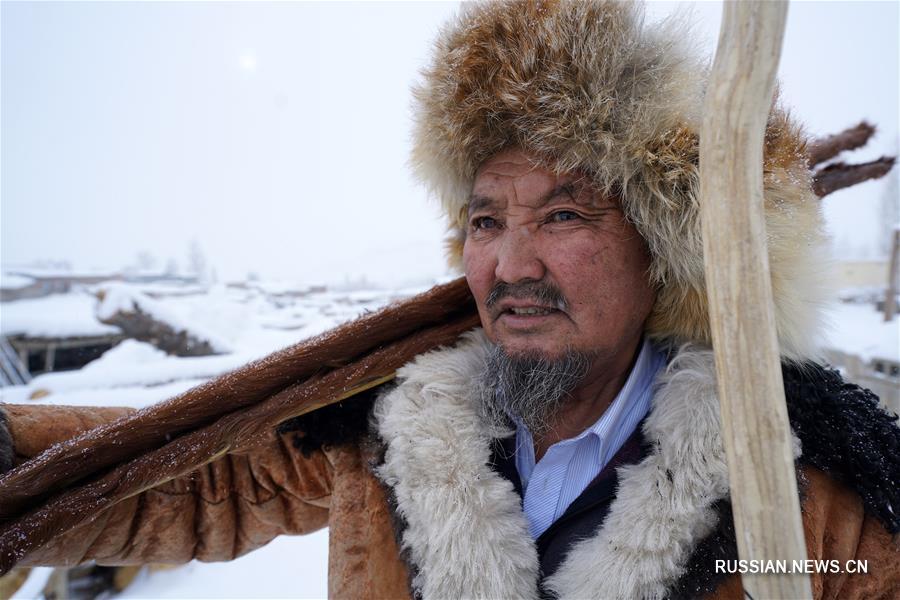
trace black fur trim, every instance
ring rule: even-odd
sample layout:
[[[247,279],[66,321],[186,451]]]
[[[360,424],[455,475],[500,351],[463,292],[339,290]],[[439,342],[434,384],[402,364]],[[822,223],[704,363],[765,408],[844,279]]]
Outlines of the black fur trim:
[[[717,560],[737,561],[739,557],[736,542],[732,507],[729,498],[725,498],[712,505],[718,519],[716,528],[696,546],[684,573],[669,592],[668,600],[687,600],[709,596],[730,575],[726,572],[716,572],[715,565]],[[801,470],[797,470],[797,481],[799,494],[802,502],[806,495],[808,481]]]
[[[295,432],[292,443],[306,457],[325,447],[359,443],[368,430],[368,417],[375,399],[380,392],[383,386],[378,386],[342,401],[288,420],[279,425],[277,431],[281,434]]]
[[[718,518],[718,524],[715,530],[697,545],[689,561],[685,572],[670,591],[668,598],[672,600],[686,600],[708,596],[723,582],[727,574],[715,572],[716,560],[734,560],[738,558],[731,505],[729,499],[722,499],[713,506]]]
[[[14,462],[14,453],[13,442],[8,427],[7,417],[5,412],[0,406],[0,475],[12,469]]]
[[[897,424],[898,416],[889,414],[879,406],[877,397],[869,390],[844,381],[837,371],[813,364],[798,367],[784,366],[783,373],[788,412],[792,426],[802,445],[801,463],[810,464],[853,489],[862,499],[866,512],[876,517],[891,534],[900,533],[900,429]]]

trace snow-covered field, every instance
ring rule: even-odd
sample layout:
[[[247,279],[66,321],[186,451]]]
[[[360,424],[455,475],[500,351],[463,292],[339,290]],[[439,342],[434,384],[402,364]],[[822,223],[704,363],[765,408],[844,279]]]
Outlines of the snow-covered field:
[[[256,283],[237,286],[218,285],[207,289],[157,284],[114,283],[92,286],[42,298],[0,304],[0,330],[5,335],[25,334],[34,337],[106,334],[118,329],[101,323],[97,318],[136,299],[157,317],[190,328],[196,335],[209,339],[222,354],[184,358],[170,356],[149,344],[128,338],[79,370],[38,375],[26,386],[0,388],[0,401],[17,403],[34,401],[70,405],[119,405],[140,407],[172,397],[204,381],[393,301],[422,291],[431,285],[401,290],[350,290],[298,289],[289,285]],[[327,594],[327,529],[309,536],[278,538],[264,548],[230,563],[208,564],[196,562],[170,569],[143,571],[120,598],[318,598]],[[900,361],[900,327],[897,320],[887,325],[870,304],[834,304],[830,310],[830,346],[861,357]],[[30,598],[39,593],[48,571],[38,569],[16,598]],[[103,304],[96,299],[99,291],[104,290]]]

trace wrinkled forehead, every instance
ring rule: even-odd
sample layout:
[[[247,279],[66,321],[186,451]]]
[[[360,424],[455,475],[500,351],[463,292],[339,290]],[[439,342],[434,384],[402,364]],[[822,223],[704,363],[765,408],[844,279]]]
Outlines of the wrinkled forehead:
[[[612,206],[618,207],[618,203],[612,195],[603,193],[594,186],[590,179],[579,173],[563,173],[558,175],[548,172],[502,173],[485,171],[480,178],[476,179],[466,203],[464,214],[471,215],[479,211],[504,210],[513,205],[519,208],[540,209],[557,204],[570,204],[598,208]]]
[[[583,172],[558,169],[542,160],[535,154],[516,147],[510,147],[486,159],[477,169],[464,213],[470,214],[481,210],[506,207],[513,202],[521,207],[540,208],[552,203],[563,201],[587,205],[603,202],[605,194],[598,194],[590,179]]]

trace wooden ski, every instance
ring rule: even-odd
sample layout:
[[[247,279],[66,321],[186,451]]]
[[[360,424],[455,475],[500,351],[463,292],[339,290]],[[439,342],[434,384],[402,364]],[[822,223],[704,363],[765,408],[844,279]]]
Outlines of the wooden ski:
[[[806,554],[779,354],[767,250],[763,200],[763,143],[772,101],[787,12],[787,1],[726,2],[718,45],[704,104],[704,119],[700,136],[700,197],[706,278],[721,411],[722,435],[728,461],[732,504],[739,557],[748,561],[807,559]],[[808,574],[744,574],[741,581],[749,598],[811,598],[811,589]]]

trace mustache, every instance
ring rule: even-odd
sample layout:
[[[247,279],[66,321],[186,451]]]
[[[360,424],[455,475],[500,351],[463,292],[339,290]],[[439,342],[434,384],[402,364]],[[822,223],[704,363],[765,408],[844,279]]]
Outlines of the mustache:
[[[568,302],[560,289],[552,283],[545,281],[528,281],[526,282],[512,284],[504,282],[498,282],[491,289],[485,301],[486,308],[492,309],[503,299],[510,298],[531,300],[542,306],[549,306],[565,312],[568,308]]]

